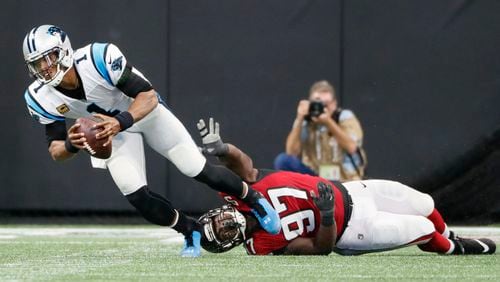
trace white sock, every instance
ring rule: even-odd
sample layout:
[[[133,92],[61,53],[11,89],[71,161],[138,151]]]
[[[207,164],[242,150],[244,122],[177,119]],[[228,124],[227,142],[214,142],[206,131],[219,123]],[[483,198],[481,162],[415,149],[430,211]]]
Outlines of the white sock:
[[[446,224],[445,225],[445,229],[442,234],[445,238],[449,238],[450,234],[450,230]]]
[[[450,243],[450,249],[444,254],[452,254],[455,248],[455,243],[452,241],[448,239],[447,239]]]

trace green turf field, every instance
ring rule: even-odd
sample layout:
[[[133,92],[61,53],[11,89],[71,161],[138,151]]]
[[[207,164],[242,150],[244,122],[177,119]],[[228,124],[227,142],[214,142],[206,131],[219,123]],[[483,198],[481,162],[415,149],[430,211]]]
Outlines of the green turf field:
[[[351,257],[344,257],[333,254],[326,257],[249,257],[241,247],[223,255],[204,254],[202,258],[194,259],[183,259],[178,256],[182,238],[167,229],[146,226],[132,227],[94,227],[0,226],[0,281],[25,280],[70,281],[91,280],[144,281],[148,280],[165,281],[214,281],[218,280],[249,281],[263,280],[270,281],[363,280],[414,280],[418,279],[445,280],[491,280],[500,281],[500,258],[499,254],[487,256],[442,256],[420,252],[418,248],[414,247],[383,253]],[[456,228],[463,234],[478,236],[485,235],[500,241],[500,227],[475,229],[471,228]]]

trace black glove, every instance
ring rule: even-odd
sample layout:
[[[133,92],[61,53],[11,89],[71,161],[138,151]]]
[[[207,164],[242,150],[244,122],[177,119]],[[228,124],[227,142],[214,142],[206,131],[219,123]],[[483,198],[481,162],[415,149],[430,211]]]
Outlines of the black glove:
[[[331,185],[320,181],[317,185],[319,194],[318,198],[313,194],[312,198],[314,202],[320,211],[321,219],[321,224],[325,226],[329,226],[333,225],[334,221],[334,203],[335,197]]]

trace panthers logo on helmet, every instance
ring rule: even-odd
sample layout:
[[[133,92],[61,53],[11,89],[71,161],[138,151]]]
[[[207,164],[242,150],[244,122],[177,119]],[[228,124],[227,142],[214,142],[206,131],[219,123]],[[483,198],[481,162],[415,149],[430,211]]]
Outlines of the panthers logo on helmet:
[[[52,35],[59,34],[61,38],[61,39],[64,43],[66,36],[65,32],[60,29],[59,27],[55,26],[51,26],[47,31],[47,33]]]

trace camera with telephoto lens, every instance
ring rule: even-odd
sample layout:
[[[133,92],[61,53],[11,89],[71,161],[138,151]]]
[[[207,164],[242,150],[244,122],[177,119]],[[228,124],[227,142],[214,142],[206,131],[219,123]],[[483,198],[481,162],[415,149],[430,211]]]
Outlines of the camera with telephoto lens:
[[[309,120],[313,117],[317,117],[321,115],[324,111],[324,105],[321,101],[315,100],[314,101],[310,101],[309,110],[309,112],[307,116],[306,117],[307,120]]]

